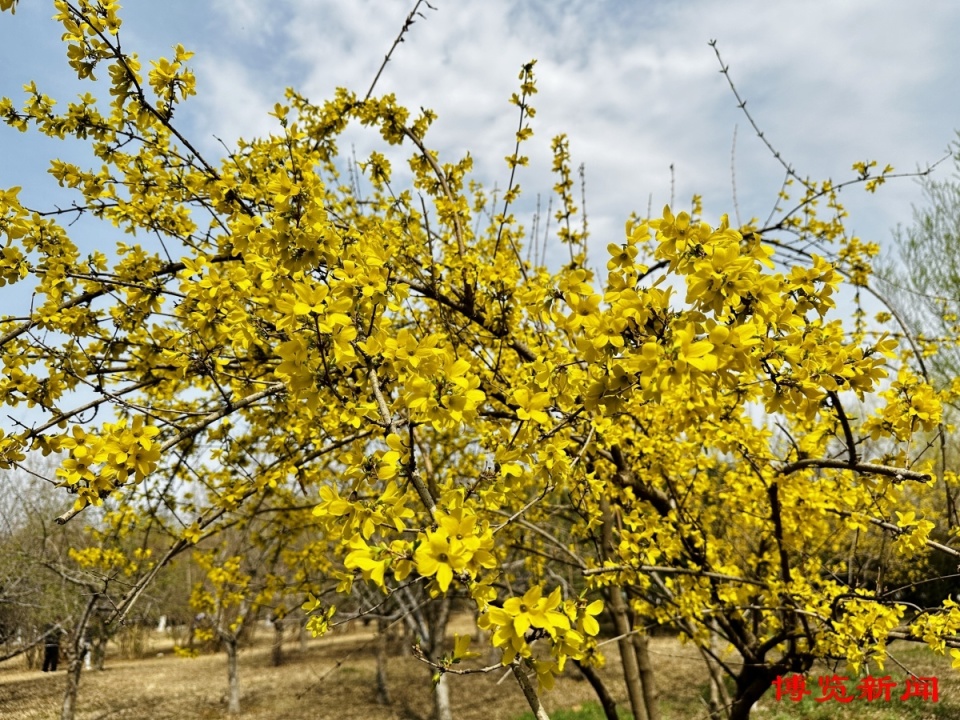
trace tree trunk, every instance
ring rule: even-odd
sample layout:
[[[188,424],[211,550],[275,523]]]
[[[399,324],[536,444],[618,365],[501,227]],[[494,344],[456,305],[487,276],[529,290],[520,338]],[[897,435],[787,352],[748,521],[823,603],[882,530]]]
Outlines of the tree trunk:
[[[710,677],[709,688],[709,707],[711,720],[726,720],[729,716],[731,704],[729,695],[723,683],[723,671],[713,658],[713,651],[715,646],[716,633],[715,624],[711,622],[710,628],[709,652],[705,649],[699,648],[707,668]]]
[[[83,668],[83,660],[79,657],[73,657],[70,662],[67,673],[66,684],[61,712],[61,720],[75,720],[76,705],[80,680],[80,676]]]
[[[92,668],[97,671],[103,671],[105,662],[106,648],[108,641],[106,637],[98,637],[93,640],[90,648]]]
[[[609,610],[615,625],[624,677],[632,710],[635,720],[648,720],[637,655],[630,637],[632,630],[629,620],[628,609],[620,587],[616,585],[606,587]],[[615,548],[613,536],[613,516],[608,499],[604,496],[600,502],[603,519],[603,553],[605,559],[611,559]]]
[[[81,675],[84,664],[84,650],[82,647],[73,653],[68,666],[66,676],[66,684],[61,712],[61,720],[75,720],[76,706]]]
[[[607,594],[616,632],[619,637],[618,643],[625,682],[633,714],[636,720],[647,720],[646,707],[637,657],[630,635],[632,631],[629,621],[626,604],[623,598],[621,590],[617,585],[607,587]]]
[[[449,682],[448,681],[449,676],[445,673],[441,673],[439,678],[434,687],[434,699],[436,718],[438,720],[453,720],[452,708],[450,702]]]
[[[656,684],[653,667],[649,653],[649,637],[644,633],[638,633],[631,636],[632,643],[637,659],[641,685],[648,720],[660,720],[659,695]]]
[[[520,664],[520,660],[516,660],[511,664],[511,668],[532,711],[536,720],[550,720],[549,716],[542,704],[535,690],[529,680]]]
[[[91,614],[99,599],[99,593],[93,592],[83,614],[73,633],[70,661],[66,675],[66,684],[61,711],[61,720],[75,720],[76,706],[81,673],[83,669],[84,656],[87,649],[85,636]]]
[[[387,680],[387,635],[388,621],[382,618],[378,618],[378,630],[376,650],[377,655],[376,660],[377,665],[376,672],[376,700],[379,705],[387,705],[391,704],[391,700]]]
[[[40,660],[42,649],[42,640],[40,645],[32,645],[26,648],[23,653],[25,658],[26,666],[28,670],[35,670],[40,664]]]
[[[709,692],[708,705],[711,720],[722,720],[721,710],[723,703],[721,702],[719,689],[717,684],[711,676],[709,684]]]
[[[194,651],[195,638],[198,619],[198,615],[194,615],[189,624],[186,646],[190,651]]]
[[[769,688],[778,673],[767,667],[753,668],[745,666],[737,679],[736,694],[731,705],[730,720],[749,720],[751,709]]]
[[[238,641],[236,635],[229,637],[223,636],[223,645],[227,655],[228,689],[228,695],[227,710],[228,714],[234,715],[240,713],[240,692],[238,672]]]
[[[579,661],[574,661],[576,666],[593,688],[600,702],[606,718],[606,720],[618,720],[618,716],[616,702],[609,693],[601,678],[592,667],[585,665]]]
[[[274,627],[274,636],[271,651],[271,662],[274,667],[279,667],[283,661],[282,648],[283,650],[284,622],[283,618],[275,617],[272,622]]]
[[[432,617],[430,658],[436,661],[442,656],[444,648],[444,640],[451,602],[449,597],[443,597],[438,601],[436,612]],[[452,709],[450,703],[450,696],[448,678],[446,674],[441,673],[439,679],[434,688],[434,699],[436,720],[453,720]]]

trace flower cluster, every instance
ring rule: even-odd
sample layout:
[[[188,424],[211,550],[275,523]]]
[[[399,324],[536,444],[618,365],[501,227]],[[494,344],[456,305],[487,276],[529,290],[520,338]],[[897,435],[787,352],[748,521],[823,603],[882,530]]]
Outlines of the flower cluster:
[[[103,424],[100,434],[89,433],[78,425],[73,427],[71,434],[60,436],[56,449],[66,449],[70,451],[70,455],[56,472],[63,480],[63,485],[77,490],[77,508],[90,504],[100,505],[104,497],[117,487],[123,485],[131,476],[137,484],[154,469],[160,458],[160,449],[153,440],[159,433],[159,428],[145,424],[143,416],[137,416],[129,426],[123,422]]]
[[[474,578],[482,568],[493,568],[496,563],[493,554],[493,536],[489,527],[484,524],[478,524],[477,516],[468,508],[458,507],[448,513],[438,512],[436,516],[437,527],[420,534],[414,556],[417,571],[423,576],[434,577],[437,586],[441,592],[446,592],[454,576],[466,580]]]
[[[504,601],[501,608],[490,604],[478,620],[479,627],[492,633],[492,644],[502,651],[502,664],[507,665],[518,657],[530,659],[536,671],[540,685],[547,689],[552,687],[555,676],[563,670],[567,659],[584,659],[591,650],[592,639],[600,630],[596,617],[603,609],[603,601],[597,600],[589,603],[584,599],[563,601],[560,586],[545,597],[541,585],[534,585],[521,597],[511,597]],[[538,639],[547,639],[550,644],[550,659],[542,659],[534,656],[532,645]]]

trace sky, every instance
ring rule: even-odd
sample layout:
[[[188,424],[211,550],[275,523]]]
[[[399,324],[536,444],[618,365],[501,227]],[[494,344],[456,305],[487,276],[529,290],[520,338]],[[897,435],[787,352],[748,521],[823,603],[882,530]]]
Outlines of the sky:
[[[532,164],[518,176],[524,192],[517,216],[529,228],[538,193],[545,204],[555,180],[550,173],[550,139],[561,132],[569,136],[573,165],[585,165],[587,210],[591,233],[591,265],[601,267],[605,245],[623,240],[624,222],[631,211],[659,210],[668,201],[685,208],[695,192],[703,197],[705,219],[715,224],[722,213],[765,219],[772,209],[784,170],[755,135],[726,82],[709,41],[714,39],[749,110],[771,143],[802,176],[839,181],[851,177],[854,161],[874,159],[906,172],[927,166],[944,156],[960,124],[956,71],[960,64],[960,3],[887,0],[810,0],[806,2],[626,0],[432,0],[395,52],[376,88],[411,108],[430,107],[439,114],[427,142],[451,162],[471,152],[477,181],[502,188],[510,176],[503,157],[512,152],[518,111],[506,101],[517,88],[522,64],[537,58],[534,137],[524,149]],[[268,113],[289,85],[319,103],[343,85],[363,95],[416,0],[164,0],[128,0],[123,12],[122,46],[139,54],[144,67],[180,42],[193,52],[199,94],[177,112],[181,128],[207,156],[218,157],[238,137],[250,138],[277,129]],[[0,95],[19,100],[23,83],[34,78],[43,92],[66,103],[82,91],[66,62],[51,2],[22,2],[15,16],[0,15]],[[71,157],[76,148],[0,127],[0,187],[22,185],[21,199],[40,205],[65,198],[44,170],[50,157]],[[910,221],[911,205],[924,202],[916,181],[889,182],[874,196],[852,187],[841,195],[851,213],[848,230],[889,247],[892,227]],[[346,137],[360,159],[378,146],[376,136],[354,128]],[[88,242],[113,244],[101,231]],[[948,177],[953,165],[944,162],[938,173]]]

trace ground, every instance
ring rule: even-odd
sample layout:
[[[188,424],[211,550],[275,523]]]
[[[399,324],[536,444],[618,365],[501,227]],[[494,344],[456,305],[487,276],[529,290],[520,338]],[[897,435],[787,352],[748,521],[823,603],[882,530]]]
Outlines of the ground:
[[[285,645],[285,663],[280,667],[270,666],[270,631],[264,628],[240,657],[242,720],[360,720],[429,720],[431,712],[430,671],[401,647],[389,658],[388,679],[392,705],[378,706],[374,698],[375,646],[372,633],[359,626],[355,631],[309,641],[303,650],[295,639]],[[173,656],[168,638],[158,634],[151,640],[150,656],[136,661],[108,656],[105,671],[82,673],[77,720],[211,720],[226,718],[226,673],[223,653],[190,659]],[[960,676],[944,661],[931,660],[921,649],[892,650],[914,673],[939,677],[939,702],[889,702],[816,703],[810,698],[798,706],[788,700],[777,702],[769,692],[753,712],[759,720],[850,718],[861,720],[960,718]],[[707,719],[706,707],[699,697],[705,689],[705,671],[696,649],[667,637],[651,640],[651,650],[663,700],[664,720]],[[26,669],[21,657],[0,665],[0,718],[12,720],[48,720],[59,716],[65,678],[63,667],[55,674]],[[527,707],[513,677],[500,670],[486,675],[451,676],[451,694],[456,720],[514,720],[522,716]],[[595,698],[589,685],[572,673],[559,679],[556,689],[543,695],[548,711],[573,708],[564,718],[601,717],[589,711]],[[616,643],[605,646],[611,658],[602,674],[623,709],[628,709],[624,686],[617,676]],[[817,676],[831,673],[825,669],[811,672],[812,690],[818,695]],[[903,672],[889,665],[886,670],[903,685]],[[452,631],[470,630],[463,619],[464,627],[453,626]]]

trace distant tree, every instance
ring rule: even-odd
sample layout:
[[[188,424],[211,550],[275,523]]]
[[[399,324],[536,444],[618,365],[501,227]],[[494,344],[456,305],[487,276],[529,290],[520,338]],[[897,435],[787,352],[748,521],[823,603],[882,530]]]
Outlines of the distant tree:
[[[82,609],[83,601],[77,597],[74,588],[50,568],[62,562],[70,565],[69,552],[72,547],[82,547],[85,542],[81,527],[61,527],[49,521],[59,505],[59,493],[52,487],[33,483],[27,473],[15,471],[7,473],[0,487],[0,629],[0,657],[13,657],[21,653],[28,653],[38,646],[38,640],[52,626],[58,626],[61,632],[72,627],[72,621]]]
[[[907,225],[894,227],[895,248],[880,263],[877,270],[878,286],[888,306],[877,317],[886,321],[911,345],[921,374],[937,387],[955,387],[960,377],[960,141],[950,147],[954,173],[946,178],[941,174],[922,173],[917,179],[923,191],[924,203],[914,207],[912,221]],[[947,429],[956,423],[958,406],[957,400],[947,397],[944,405],[946,421],[929,441],[936,447],[937,473],[945,479],[942,490],[945,502],[938,506],[948,521],[941,531],[947,533],[960,522],[960,509],[957,501],[960,485],[957,474],[960,462],[954,431]],[[926,596],[930,593],[947,593],[943,583],[929,583],[916,591]]]
[[[940,383],[947,383],[960,376],[960,345],[956,342],[960,335],[960,142],[950,148],[955,171],[951,178],[924,173],[918,180],[924,193],[924,204],[914,207],[912,223],[894,228],[896,250],[878,267],[880,286],[910,332],[917,337],[932,375]]]
[[[88,652],[94,668],[102,671],[107,643],[121,632],[142,632],[140,626],[151,621],[151,602],[143,603],[123,627],[107,622],[118,599],[145,574],[156,569],[151,557],[158,538],[150,536],[150,524],[141,514],[113,506],[111,502],[84,517],[84,522],[62,525],[50,521],[60,507],[61,490],[51,479],[59,461],[48,457],[28,471],[9,470],[0,489],[0,623],[0,658],[5,659],[43,647],[43,636],[53,631],[61,635],[60,651],[67,678],[61,717],[67,720],[75,715],[80,678]],[[164,572],[150,588],[150,601],[162,603],[169,588]]]
[[[209,641],[222,648],[226,654],[228,683],[227,710],[229,714],[240,714],[240,685],[238,655],[240,638],[248,631],[263,608],[282,596],[287,587],[286,579],[277,571],[283,548],[277,540],[269,546],[256,542],[246,533],[227,532],[220,537],[217,547],[194,551],[194,556],[205,572],[205,579],[197,584],[191,596],[191,604],[199,616],[197,639]]]

